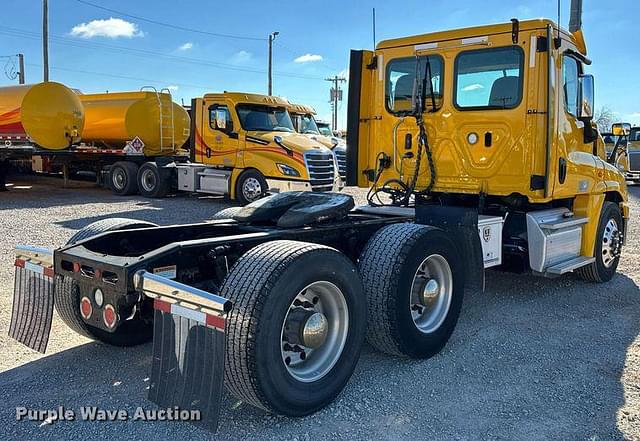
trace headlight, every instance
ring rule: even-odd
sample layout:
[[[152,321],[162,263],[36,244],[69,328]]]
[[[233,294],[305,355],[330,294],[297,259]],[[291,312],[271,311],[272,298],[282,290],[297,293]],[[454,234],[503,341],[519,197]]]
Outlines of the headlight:
[[[296,177],[300,177],[300,175],[298,171],[294,168],[285,164],[278,163],[276,164],[281,173],[285,175],[286,176]]]

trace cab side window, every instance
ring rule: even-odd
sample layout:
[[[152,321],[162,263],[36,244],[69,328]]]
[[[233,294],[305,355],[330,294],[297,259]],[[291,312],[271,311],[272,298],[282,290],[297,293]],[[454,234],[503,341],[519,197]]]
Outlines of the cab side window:
[[[579,70],[578,61],[571,57],[565,56],[563,59],[563,83],[565,107],[566,111],[574,116],[578,116],[579,86]]]
[[[215,104],[209,107],[209,119],[210,127],[215,130],[219,130],[225,133],[229,133],[233,132],[233,120],[229,111],[228,106],[224,105]]]

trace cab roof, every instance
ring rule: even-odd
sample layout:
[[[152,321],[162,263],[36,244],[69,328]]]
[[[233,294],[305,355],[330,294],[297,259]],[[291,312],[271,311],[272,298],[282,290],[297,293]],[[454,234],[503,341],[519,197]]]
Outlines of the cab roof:
[[[376,47],[377,50],[435,42],[450,41],[458,39],[462,39],[506,33],[511,33],[513,25],[510,21],[509,23],[505,23],[486,25],[442,31],[412,36],[386,40],[379,42]],[[550,24],[554,32],[558,30],[557,24],[551,20],[542,18],[538,19],[525,20],[519,22],[519,32],[544,29]],[[575,39],[571,33],[561,28],[559,28],[564,37],[575,43]]]
[[[205,94],[203,98],[216,99],[214,98],[224,97],[238,103],[261,104],[282,107],[287,107],[291,104],[287,100],[281,97],[239,92],[229,92],[225,91],[224,93],[213,93]]]
[[[298,104],[290,103],[288,109],[290,113],[301,114],[308,114],[315,115],[316,113],[315,109],[313,107],[306,105],[302,104]]]

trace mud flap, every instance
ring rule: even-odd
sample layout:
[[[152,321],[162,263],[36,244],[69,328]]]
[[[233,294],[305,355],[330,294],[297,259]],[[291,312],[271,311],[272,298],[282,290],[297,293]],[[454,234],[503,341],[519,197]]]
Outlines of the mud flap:
[[[46,249],[23,246],[17,246],[16,251],[14,291],[12,313],[9,332],[10,337],[27,346],[41,353],[45,353],[50,335],[54,304],[53,259],[53,252]]]
[[[478,210],[473,208],[450,206],[416,204],[416,222],[420,224],[431,225],[441,228],[449,233],[456,243],[465,261],[466,272],[465,289],[484,291],[485,284],[482,246],[478,232]]]
[[[197,411],[201,419],[192,422],[214,431],[218,428],[224,379],[225,333],[225,316],[231,309],[231,302],[218,296],[141,270],[135,277],[136,287],[147,296],[154,299],[154,323],[153,352],[148,399],[164,409],[177,406],[180,410]]]

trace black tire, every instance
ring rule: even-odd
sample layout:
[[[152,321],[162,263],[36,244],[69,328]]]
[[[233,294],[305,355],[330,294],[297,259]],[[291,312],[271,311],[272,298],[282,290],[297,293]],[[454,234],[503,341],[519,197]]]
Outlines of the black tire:
[[[333,401],[342,390],[351,376],[358,360],[366,328],[366,305],[356,267],[348,258],[335,249],[320,245],[291,241],[272,241],[260,245],[250,250],[237,261],[226,278],[221,289],[221,295],[233,301],[234,307],[227,320],[226,330],[227,334],[225,376],[225,383],[229,391],[241,400],[271,412],[292,416],[302,416],[315,412]],[[319,379],[308,382],[301,382],[288,372],[281,351],[281,332],[284,320],[290,304],[299,292],[315,281],[329,281],[341,289],[348,308],[348,330],[344,346],[331,370]]]
[[[125,161],[119,161],[110,166],[109,173],[109,186],[114,193],[121,196],[128,195],[133,195],[138,192],[137,177],[138,167],[136,163]]]
[[[233,217],[244,207],[228,207],[215,213],[211,218],[211,220],[224,220],[233,219]]]
[[[607,282],[611,280],[615,274],[619,263],[619,255],[615,257],[610,266],[607,267],[604,262],[603,249],[603,239],[608,222],[611,220],[615,221],[619,230],[623,228],[623,218],[618,204],[611,202],[605,202],[602,209],[597,232],[594,252],[595,262],[576,270],[577,274],[586,281],[598,283]],[[622,247],[619,241],[617,247]]]
[[[262,174],[257,169],[248,169],[241,173],[236,182],[235,191],[236,200],[243,206],[255,201],[267,195],[268,187],[266,180]],[[260,186],[259,195],[254,197],[248,196],[247,192],[243,192],[243,189],[247,183],[256,183]]]
[[[54,306],[60,317],[71,329],[83,336],[116,346],[132,346],[144,343],[150,340],[153,334],[152,322],[141,319],[139,315],[135,318],[124,322],[112,333],[89,325],[84,322],[79,312],[80,296],[79,286],[72,278],[58,275],[55,280],[54,299]],[[78,231],[66,243],[70,245],[80,241],[104,232],[135,228],[144,228],[158,225],[149,222],[131,219],[117,218],[110,218],[95,222]]]
[[[137,184],[139,192],[142,196],[152,198],[164,198],[170,191],[171,188],[170,173],[163,173],[155,162],[145,162],[139,169],[137,173]]]
[[[464,287],[461,260],[454,244],[443,231],[433,227],[407,223],[389,225],[381,229],[367,242],[359,261],[359,269],[367,298],[369,323],[367,331],[367,340],[375,348],[385,353],[416,358],[428,358],[438,353],[447,343],[456,325],[463,301]],[[440,255],[445,259],[451,271],[452,290],[450,305],[439,327],[428,333],[420,331],[412,318],[410,297],[413,280],[417,270],[426,258],[433,255]]]

